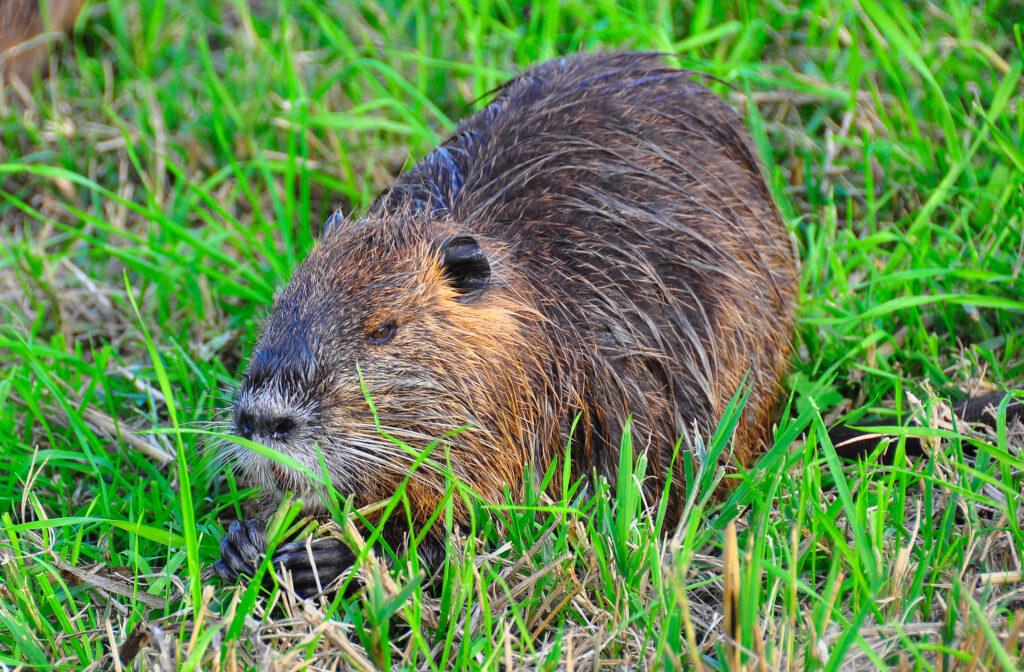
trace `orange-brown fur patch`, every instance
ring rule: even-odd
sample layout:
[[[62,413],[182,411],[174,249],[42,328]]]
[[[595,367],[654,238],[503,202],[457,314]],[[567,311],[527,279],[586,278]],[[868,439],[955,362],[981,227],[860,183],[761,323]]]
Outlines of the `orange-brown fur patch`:
[[[47,52],[45,42],[29,46],[24,43],[39,37],[45,31],[64,32],[72,27],[84,0],[3,0],[0,4],[0,86],[5,85],[14,75],[24,81],[30,79],[33,71],[45,60]]]

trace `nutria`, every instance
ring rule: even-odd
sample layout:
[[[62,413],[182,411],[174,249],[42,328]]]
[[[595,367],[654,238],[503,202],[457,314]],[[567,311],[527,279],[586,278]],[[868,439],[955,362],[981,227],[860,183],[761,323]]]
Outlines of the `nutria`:
[[[416,459],[388,437],[420,450],[445,435],[444,444],[412,474],[406,489],[415,523],[427,521],[443,498],[446,459],[454,475],[492,503],[522,493],[527,464],[542,474],[571,441],[573,475],[602,475],[614,483],[623,431],[629,418],[633,444],[649,461],[645,492],[655,502],[670,477],[668,523],[678,518],[684,499],[681,460],[671,461],[681,437],[687,451],[714,428],[730,399],[743,387],[749,395],[735,431],[733,461],[746,467],[766,446],[790,350],[797,271],[792,240],[766,183],[754,145],[737,113],[688,73],[652,53],[597,53],[555,59],[529,69],[499,90],[495,101],[463,122],[446,142],[403,175],[354,223],[333,215],[322,237],[279,296],[251,357],[233,407],[234,430],[321,473],[318,447],[336,490],[361,506],[391,496]],[[232,443],[236,464],[273,499],[286,491],[300,492],[310,513],[324,511],[300,474]],[[234,526],[223,544],[219,573],[234,579],[262,548],[261,522]],[[376,409],[380,430],[363,393],[361,379]]]
[[[65,32],[72,27],[84,0],[1,0],[0,5],[0,87],[16,76],[24,81],[30,80],[33,71],[46,59],[46,43],[33,38],[39,38],[45,31]]]
[[[701,460],[698,451],[739,389],[749,395],[735,430],[730,464],[748,466],[769,442],[781,381],[789,362],[798,272],[791,238],[765,180],[754,145],[737,114],[686,71],[668,66],[661,54],[597,53],[556,59],[531,68],[500,89],[492,103],[460,124],[450,139],[399,178],[357,221],[331,216],[324,234],[281,293],[254,350],[233,407],[234,431],[322,473],[320,456],[337,492],[360,506],[388,498],[405,478],[413,526],[425,523],[442,502],[447,471],[494,504],[522,494],[528,464],[540,475],[571,445],[573,477],[603,476],[614,484],[627,420],[636,451],[645,451],[649,462],[645,493],[654,503],[668,480],[667,524],[677,521],[685,498],[682,459]],[[319,496],[299,473],[233,443],[229,453],[274,504],[287,491],[299,493],[311,515],[325,513]],[[262,519],[233,524],[222,543],[218,572],[228,581],[250,572],[265,548]],[[338,541],[324,538],[313,545],[319,579],[324,585],[352,563],[351,553]],[[280,548],[273,561],[287,565],[300,592],[314,592],[317,583],[303,543]],[[436,524],[417,549],[428,568],[441,565],[445,544]],[[417,453],[444,436],[427,461],[413,470]],[[384,530],[393,543],[409,532],[391,521]],[[456,495],[456,523],[467,514]],[[680,439],[685,457],[672,461]]]

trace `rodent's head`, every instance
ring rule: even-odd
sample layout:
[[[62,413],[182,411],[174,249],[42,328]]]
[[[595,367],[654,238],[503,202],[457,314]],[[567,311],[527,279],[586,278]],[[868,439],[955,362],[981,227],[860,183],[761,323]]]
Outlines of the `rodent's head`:
[[[510,425],[515,403],[530,394],[521,354],[527,346],[519,335],[523,309],[508,279],[502,246],[461,231],[458,225],[409,210],[379,219],[333,225],[296,271],[292,280],[276,299],[274,308],[254,349],[233,406],[234,432],[292,457],[315,473],[322,473],[320,454],[336,490],[363,505],[389,497],[431,442],[444,438],[410,477],[406,491],[414,505],[433,509],[444,490],[446,469],[492,500],[500,499],[502,484],[520,482],[526,457],[523,440],[529,421],[525,414]],[[301,474],[235,444],[231,446],[239,467],[269,491],[301,494],[308,509],[320,507]],[[367,392],[379,419],[378,430]]]

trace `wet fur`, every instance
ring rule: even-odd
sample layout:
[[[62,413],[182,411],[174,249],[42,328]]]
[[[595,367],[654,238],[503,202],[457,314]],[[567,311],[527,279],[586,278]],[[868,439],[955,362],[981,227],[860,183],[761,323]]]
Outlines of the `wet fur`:
[[[769,444],[781,377],[788,368],[797,280],[793,244],[764,179],[754,146],[737,114],[686,71],[670,67],[660,55],[638,53],[603,53],[561,58],[533,67],[501,89],[494,102],[462,123],[445,143],[398,179],[359,220],[333,223],[278,297],[237,396],[234,410],[265,418],[293,412],[300,423],[286,441],[265,441],[319,474],[318,445],[336,490],[361,505],[391,497],[416,458],[379,433],[362,391],[357,366],[376,407],[383,432],[418,449],[466,424],[433,452],[434,465],[418,468],[407,487],[415,521],[422,522],[436,509],[444,493],[444,464],[491,503],[503,501],[503,487],[521,496],[527,464],[533,462],[542,473],[571,440],[574,476],[602,475],[615,483],[620,441],[629,417],[635,449],[646,451],[650,463],[645,490],[653,503],[670,478],[669,524],[679,516],[684,497],[681,466],[669,467],[680,436],[687,452],[713,430],[731,397],[745,384],[751,390],[733,442],[735,463],[746,466]],[[445,245],[461,235],[475,239],[491,267],[485,288],[466,294],[453,287],[443,261]],[[272,501],[286,489],[302,489],[301,478],[238,446],[231,449],[241,469],[261,483]],[[367,342],[374,328],[394,323],[394,337],[383,345]],[[306,506],[317,511],[317,496],[307,491]]]

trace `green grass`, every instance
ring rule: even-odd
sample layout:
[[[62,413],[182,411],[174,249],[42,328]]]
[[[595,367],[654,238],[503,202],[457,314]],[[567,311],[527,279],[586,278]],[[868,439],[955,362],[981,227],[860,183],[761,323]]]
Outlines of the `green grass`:
[[[765,669],[1021,669],[1024,437],[1012,431],[960,439],[940,414],[915,431],[944,439],[928,460],[841,465],[823,434],[826,423],[873,416],[900,427],[928,415],[913,403],[1019,384],[1024,380],[1024,95],[1024,8],[1020,1],[906,6],[867,0],[792,3],[688,2],[405,3],[219,0],[89,3],[52,79],[0,90],[0,577],[0,664],[33,669],[109,667],[112,648],[123,645],[132,669],[274,669],[397,668],[429,670],[604,668]],[[445,574],[430,586],[405,559],[391,575],[368,550],[352,597],[297,606],[278,590],[268,599],[206,578],[225,525],[249,494],[215,467],[196,430],[223,408],[268,304],[333,208],[359,212],[409,161],[421,157],[491,90],[523,66],[559,53],[610,47],[667,49],[721,80],[714,87],[742,111],[761,149],[803,259],[797,351],[775,446],[724,502],[711,498],[713,472],[702,475],[678,530],[659,530],[622,473],[616,502],[567,482],[560,503],[532,493],[524,505],[477,511],[471,532],[453,535]],[[708,443],[727,450],[728,425]]]

